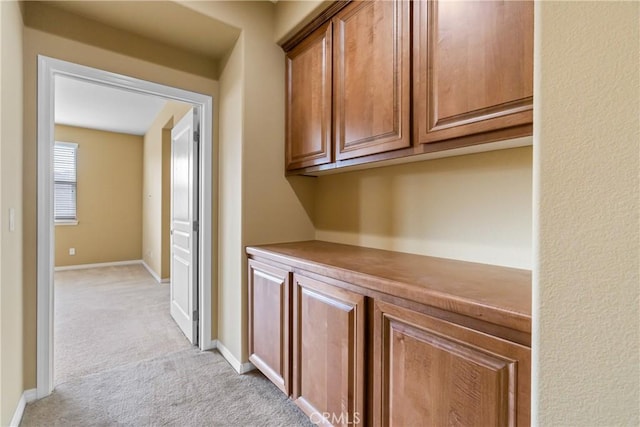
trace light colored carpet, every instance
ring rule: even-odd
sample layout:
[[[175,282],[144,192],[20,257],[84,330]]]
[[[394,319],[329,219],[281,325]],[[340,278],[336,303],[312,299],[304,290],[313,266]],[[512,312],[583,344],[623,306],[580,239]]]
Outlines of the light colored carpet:
[[[149,360],[134,363],[67,382],[59,386],[51,396],[27,405],[21,426],[181,426],[312,426],[310,422],[292,402],[262,375],[256,372],[239,376],[217,352],[201,352],[196,349],[188,349]]]
[[[189,348],[190,344],[169,315],[169,285],[157,283],[142,265],[131,265],[55,272],[54,384],[58,385],[72,379],[118,366]]]
[[[21,425],[26,426],[226,426],[311,426],[310,421],[286,396],[257,371],[239,376],[218,352],[202,352],[191,346],[170,317],[168,308],[169,286],[157,284],[143,267],[137,265],[61,272],[56,272],[55,355],[55,390],[51,396],[27,405]]]

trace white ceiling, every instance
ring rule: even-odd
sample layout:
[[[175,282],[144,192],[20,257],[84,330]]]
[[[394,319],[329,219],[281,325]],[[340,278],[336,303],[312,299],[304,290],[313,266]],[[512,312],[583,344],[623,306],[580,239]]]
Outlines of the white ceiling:
[[[165,104],[167,100],[155,96],[136,93],[65,77],[55,76],[55,123],[60,124],[137,135],[144,135]]]

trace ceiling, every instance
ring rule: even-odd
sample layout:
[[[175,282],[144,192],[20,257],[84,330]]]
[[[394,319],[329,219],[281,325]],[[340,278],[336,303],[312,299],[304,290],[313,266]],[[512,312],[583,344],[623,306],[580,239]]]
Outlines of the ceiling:
[[[239,29],[170,1],[65,1],[55,0],[46,2],[46,4],[95,21],[176,47],[191,52],[215,59],[221,58],[234,44],[240,33]]]
[[[147,95],[114,88],[66,77],[55,76],[55,123],[60,124],[137,135],[144,135],[166,103],[165,99],[151,95]]]
[[[81,1],[53,0],[41,3],[81,17],[189,52],[219,61],[232,48],[240,33],[239,29],[171,1]],[[164,99],[99,85],[65,77],[57,76],[55,84],[55,123],[60,124],[138,135],[144,135],[157,115],[166,103]]]

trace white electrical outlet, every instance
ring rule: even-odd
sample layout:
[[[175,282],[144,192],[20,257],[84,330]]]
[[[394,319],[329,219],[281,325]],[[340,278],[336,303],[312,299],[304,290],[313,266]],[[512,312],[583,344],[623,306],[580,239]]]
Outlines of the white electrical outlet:
[[[76,248],[69,248],[69,255],[73,255],[72,256],[76,254],[75,249]]]

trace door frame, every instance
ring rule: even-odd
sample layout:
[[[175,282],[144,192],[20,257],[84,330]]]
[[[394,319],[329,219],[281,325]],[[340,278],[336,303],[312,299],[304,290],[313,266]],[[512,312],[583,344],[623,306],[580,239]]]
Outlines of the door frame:
[[[199,204],[198,209],[199,229],[197,285],[198,301],[198,341],[201,351],[215,347],[211,337],[212,318],[211,293],[212,228],[212,210],[213,98],[210,96],[147,81],[44,56],[38,54],[37,117],[37,325],[37,398],[48,396],[53,390],[53,375],[54,255],[53,185],[52,166],[52,151],[54,135],[55,76],[64,76],[102,85],[144,94],[149,94],[192,104],[201,119],[198,191]]]

